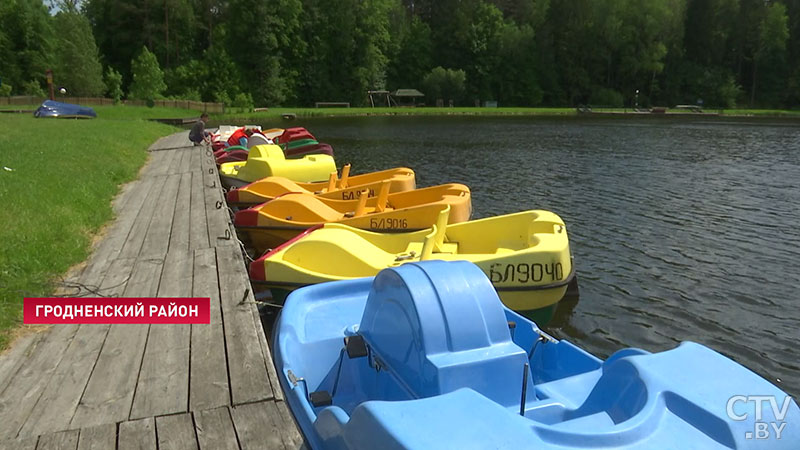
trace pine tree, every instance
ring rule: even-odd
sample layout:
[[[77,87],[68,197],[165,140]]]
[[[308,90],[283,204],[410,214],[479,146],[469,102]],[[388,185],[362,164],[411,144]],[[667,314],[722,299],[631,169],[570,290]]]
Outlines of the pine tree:
[[[76,12],[60,12],[54,18],[54,27],[59,38],[56,42],[54,80],[57,85],[64,86],[71,95],[80,96],[100,96],[104,90],[102,71],[97,49],[88,19]]]
[[[164,75],[154,54],[149,51],[146,47],[143,47],[141,53],[131,62],[133,81],[130,87],[129,94],[130,98],[151,101],[161,97],[166,88],[164,80]]]

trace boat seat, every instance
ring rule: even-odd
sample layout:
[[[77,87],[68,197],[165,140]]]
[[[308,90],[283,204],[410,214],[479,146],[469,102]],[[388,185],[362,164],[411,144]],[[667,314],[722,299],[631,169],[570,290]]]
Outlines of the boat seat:
[[[446,242],[442,244],[437,244],[434,253],[458,254],[459,243],[455,242]],[[416,242],[410,242],[405,251],[398,255],[410,255],[413,251],[416,256],[421,255],[424,245],[424,241],[420,241]]]
[[[418,259],[422,252],[423,247],[424,243],[420,241],[416,242],[410,242],[403,253],[398,254],[398,258],[403,258],[409,255],[413,254]]]
[[[343,217],[342,213],[332,208],[311,194],[299,193],[290,193],[274,199],[261,207],[260,213],[281,220],[291,216],[291,222],[306,223],[334,222],[339,220]]]
[[[257,145],[268,145],[273,143],[264,135],[258,133],[254,133],[248,140],[247,145],[248,149],[253,147]]]
[[[369,294],[359,329],[369,346],[373,355],[396,376],[400,378],[412,396],[419,398],[438,395],[463,388],[470,388],[505,406],[519,405],[527,354],[512,341],[504,311],[495,291],[483,272],[475,265],[464,261],[448,262],[432,260],[408,264],[379,272]],[[528,393],[532,400],[533,384],[528,376]]]
[[[294,264],[301,267],[308,272],[331,273],[332,267],[329,261],[342,261],[333,267],[335,275],[345,277],[360,276],[365,273],[374,273],[386,267],[388,261],[392,261],[395,256],[381,250],[357,234],[351,232],[349,227],[336,224],[327,224],[318,232],[310,233],[305,238],[298,241],[285,253],[284,260],[288,263]],[[318,258],[319,254],[330,255],[325,258]]]

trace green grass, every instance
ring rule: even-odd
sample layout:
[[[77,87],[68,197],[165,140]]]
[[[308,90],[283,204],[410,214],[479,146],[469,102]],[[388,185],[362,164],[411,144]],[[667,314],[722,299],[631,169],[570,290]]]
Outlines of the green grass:
[[[299,117],[361,116],[376,115],[418,116],[433,115],[478,115],[487,116],[510,115],[572,115],[576,114],[575,108],[533,108],[511,107],[489,108],[463,107],[446,108],[430,107],[395,107],[391,108],[383,107],[372,108],[368,107],[361,107],[345,108],[341,107],[319,108],[294,108],[283,107],[279,108],[271,108],[267,111],[251,112],[227,112],[223,114],[212,114],[212,119],[215,123],[236,122],[247,120],[272,119],[281,117],[283,114],[292,113]]]
[[[121,120],[149,119],[164,118],[190,118],[199,116],[200,111],[188,109],[165,107],[150,107],[128,106],[120,104],[112,106],[89,106],[93,108],[97,114],[98,119]],[[0,110],[12,110],[33,111],[37,109],[40,105],[0,105]]]
[[[73,265],[88,258],[92,236],[113,217],[111,201],[123,183],[133,180],[148,157],[146,150],[157,138],[175,132],[174,127],[139,119],[148,115],[149,111],[134,111],[134,107],[108,107],[115,119],[78,120],[36,119],[29,115],[0,114],[0,246],[0,351],[8,344],[10,330],[21,323],[22,299],[26,296],[45,296],[52,294],[60,277]],[[138,120],[122,120],[127,115]]]
[[[281,107],[257,112],[239,111],[229,108],[225,114],[212,114],[212,122],[221,124],[276,119],[285,114],[292,113],[301,118],[313,117],[362,116],[380,115],[385,116],[469,115],[484,116],[503,116],[507,115],[524,116],[573,116],[577,114],[576,108],[534,108],[512,107],[487,108],[469,107],[440,108],[436,107],[396,107],[392,108],[382,107],[375,108],[361,107],[345,108],[341,107],[319,108],[297,108]],[[753,109],[724,109],[706,108],[703,112],[712,113],[719,113],[725,116],[747,117],[751,116],[768,117],[800,117],[800,111],[768,109],[763,110]],[[597,107],[591,110],[595,112],[634,113],[632,108],[619,108]],[[669,108],[668,113],[689,113],[691,111]]]
[[[756,116],[779,117],[800,117],[800,110],[788,110],[766,109],[725,109],[720,111],[723,115],[740,116]]]

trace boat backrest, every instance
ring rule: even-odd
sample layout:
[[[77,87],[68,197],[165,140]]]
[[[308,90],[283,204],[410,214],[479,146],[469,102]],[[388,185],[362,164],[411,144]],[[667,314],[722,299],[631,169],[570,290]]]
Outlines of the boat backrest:
[[[247,147],[251,148],[257,145],[268,145],[273,143],[264,135],[258,133],[254,133],[248,140]]]
[[[439,214],[436,224],[436,233],[434,237],[435,251],[440,252],[444,250],[445,239],[451,206],[447,205]]]
[[[246,162],[242,166],[235,170],[224,173],[234,173],[237,178],[244,180],[251,181],[279,174],[273,169],[282,165],[286,161],[282,149],[276,145],[258,145],[250,149]]]
[[[331,172],[329,176],[328,182],[327,186],[326,191],[329,192],[333,191],[336,187],[337,179],[337,172]]]
[[[447,205],[439,214],[437,220],[430,233],[426,234],[421,253],[420,260],[427,260],[431,258],[433,252],[443,252],[445,247],[444,239],[450,210],[450,205]]]
[[[369,192],[365,190],[361,192],[361,194],[358,200],[356,208],[354,212],[354,216],[357,217],[364,215],[366,212],[366,206],[369,195]]]
[[[391,180],[386,180],[381,183],[377,197],[376,202],[376,212],[383,212],[387,207],[387,203],[391,184]],[[370,192],[366,191],[368,196]],[[361,197],[364,197],[363,192]]]
[[[468,262],[426,261],[383,270],[376,278],[366,304],[359,331],[369,346],[374,359],[404,386],[413,397],[430,397],[463,388],[470,388],[505,406],[519,405],[525,364],[528,360],[525,352],[512,341],[502,305],[490,282],[478,267]],[[533,392],[532,383],[529,378],[529,392]]]
[[[349,175],[351,167],[351,164],[347,164],[342,167],[342,171],[341,178],[339,179],[337,184],[338,188],[343,189],[349,187],[348,180],[349,182]]]
[[[267,159],[275,161],[284,161],[285,157],[283,151],[280,146],[276,145],[258,145],[251,148],[250,149],[248,160],[253,159],[258,159],[263,160]]]
[[[262,130],[262,134],[263,134],[270,139],[274,139],[275,137],[279,136],[285,131],[284,129],[276,128],[270,128],[272,129]]]

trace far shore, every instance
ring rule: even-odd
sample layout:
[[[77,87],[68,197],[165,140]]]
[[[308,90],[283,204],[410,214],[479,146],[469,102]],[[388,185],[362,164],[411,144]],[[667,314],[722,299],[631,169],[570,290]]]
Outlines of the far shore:
[[[684,109],[661,109],[656,112],[643,109],[636,110],[631,108],[593,108],[589,111],[580,111],[575,108],[530,108],[500,107],[496,108],[474,107],[375,107],[357,107],[303,108],[278,107],[274,108],[260,108],[256,111],[238,110],[230,107],[225,113],[212,115],[212,121],[216,123],[234,123],[281,120],[334,117],[403,116],[511,116],[560,117],[611,117],[642,118],[646,117],[661,118],[693,118],[723,117],[732,118],[755,118],[800,119],[800,111],[788,110],[728,109],[704,109],[700,112]]]
[[[293,119],[340,117],[398,116],[405,117],[446,116],[464,116],[493,117],[504,116],[553,118],[576,117],[663,118],[705,118],[772,119],[793,120],[800,119],[800,110],[758,109],[732,109],[702,108],[698,111],[687,108],[654,108],[656,112],[643,108],[593,108],[581,111],[573,107],[432,107],[420,106],[418,107],[296,107],[284,107],[248,109],[227,107],[225,113],[210,113],[212,123],[217,124],[229,123],[238,124],[280,121],[287,124]],[[99,117],[109,119],[131,119],[170,120],[171,124],[178,126],[195,121],[202,111],[197,110],[163,107],[146,108],[118,105],[116,106],[93,106]],[[30,114],[39,105],[0,105],[0,112]]]

